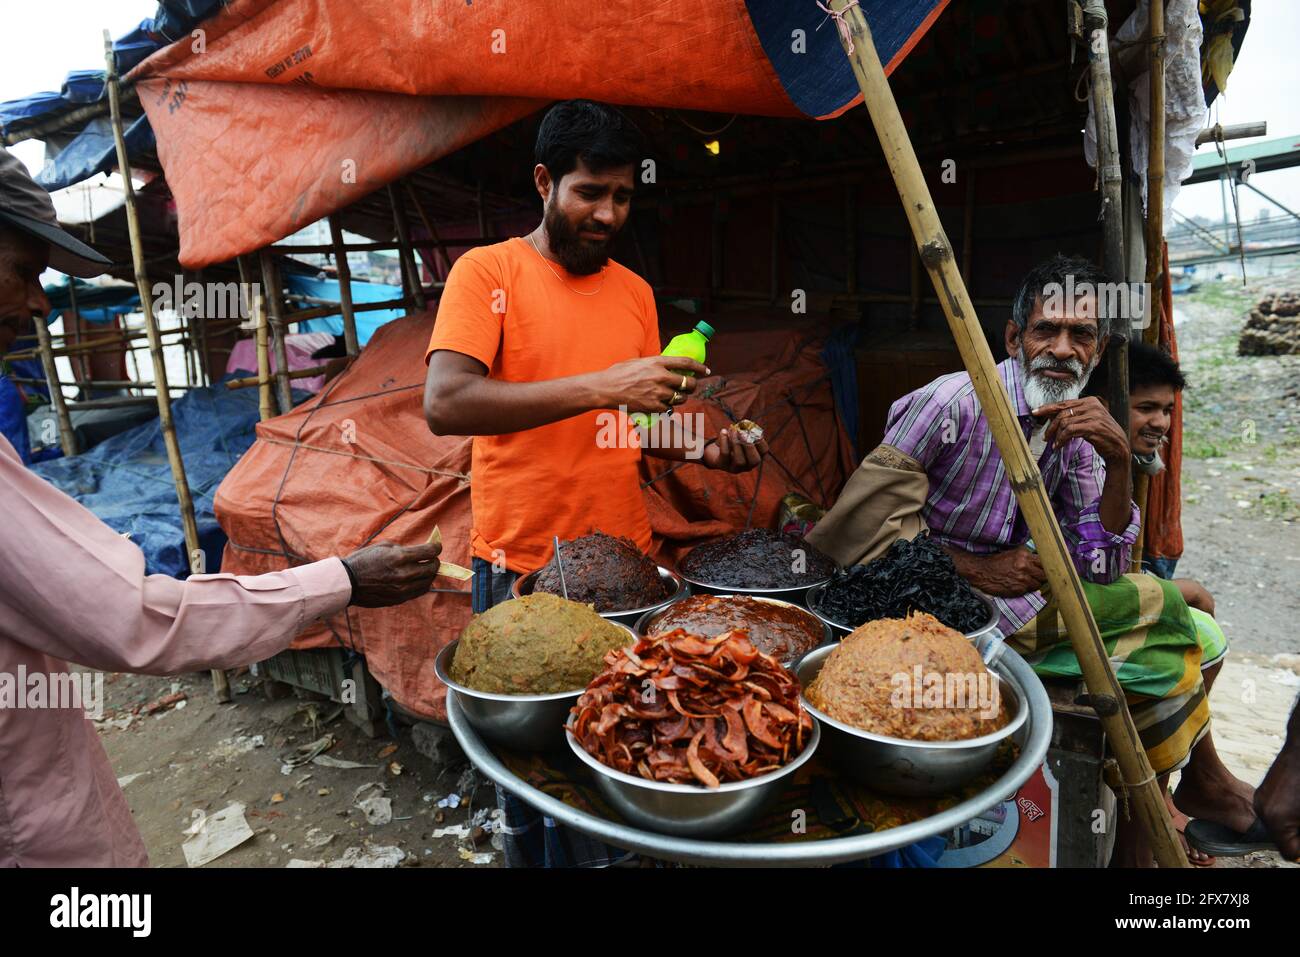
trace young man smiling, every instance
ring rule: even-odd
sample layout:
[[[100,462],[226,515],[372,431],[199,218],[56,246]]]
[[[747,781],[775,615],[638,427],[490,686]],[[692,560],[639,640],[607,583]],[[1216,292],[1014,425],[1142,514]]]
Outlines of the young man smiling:
[[[677,432],[681,444],[664,443],[661,429],[654,447],[608,441],[608,410],[665,414],[691,394],[709,368],[690,359],[662,357],[653,292],[645,281],[609,257],[611,244],[627,220],[637,172],[645,153],[639,132],[618,110],[586,99],[558,103],[547,112],[537,134],[533,180],[544,210],[542,223],[527,236],[473,249],[458,259],[447,278],[428,350],[424,411],[433,433],[472,435],[472,605],[477,614],[508,598],[514,580],[551,559],[553,535],[567,541],[594,530],[629,539],[644,553],[651,549],[651,528],[637,469],[641,452],[675,460],[693,459],[710,468],[742,473],[758,464],[767,444],[748,445],[722,430],[715,443],[704,444],[702,436]],[[614,863],[629,856],[560,826],[498,790],[506,818],[506,863],[596,866]]]

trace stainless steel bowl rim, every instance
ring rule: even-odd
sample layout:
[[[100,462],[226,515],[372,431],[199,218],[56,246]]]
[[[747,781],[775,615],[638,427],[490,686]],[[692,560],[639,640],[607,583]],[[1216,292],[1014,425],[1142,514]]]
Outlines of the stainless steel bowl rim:
[[[852,626],[841,623],[829,618],[814,607],[814,602],[824,591],[824,586],[830,581],[828,579],[809,589],[806,599],[807,609],[822,621],[833,628],[849,634],[863,625]],[[989,632],[998,623],[999,615],[996,607],[989,596],[978,590],[972,589],[989,610],[989,617],[983,625],[971,632],[963,633],[968,637],[973,638],[981,636]]]
[[[674,603],[689,594],[688,583],[679,574],[663,565],[657,565],[661,580],[666,578],[674,582],[676,588],[672,594],[653,604],[630,609],[596,612],[603,617],[641,615],[648,612],[660,609],[668,604]],[[543,569],[539,568],[520,577],[512,587],[512,596],[523,597],[522,587],[525,581],[535,581],[535,576]]]
[[[624,773],[605,765],[586,751],[571,732],[572,717],[565,725],[565,737],[576,756],[595,771],[613,780],[647,790],[678,794],[704,795],[723,794],[746,790],[768,784],[796,770],[811,758],[820,740],[820,730],[815,720],[802,752],[782,767],[759,776],[742,781],[720,783],[716,789],[702,785],[652,781],[642,777]]]
[[[826,576],[811,582],[785,586],[764,588],[741,586],[730,584],[713,583],[689,577],[678,569],[673,572],[679,577],[691,585],[708,590],[740,594],[761,595],[768,594],[772,595],[797,591],[804,591],[830,581],[831,576]]]
[[[1029,708],[1027,698],[1012,687],[1017,703],[1017,711],[1007,725],[992,733],[974,738],[951,741],[929,741],[899,738],[879,734],[860,729],[825,714],[810,703],[802,691],[800,697],[802,705],[819,720],[841,731],[860,738],[900,747],[946,750],[966,750],[996,743],[1016,733],[1028,718]],[[838,644],[809,651],[799,662],[800,669],[816,656],[825,657],[837,650]],[[989,668],[1001,684],[1006,679]]]
[[[474,689],[459,683],[449,676],[448,667],[461,638],[455,638],[435,655],[434,664],[436,676],[450,688],[469,697],[492,701],[513,702],[539,702],[554,701],[566,698],[576,698],[585,692],[586,686],[575,690],[543,694],[513,694],[486,692]],[[633,645],[638,638],[631,628],[618,622],[611,623],[629,632]]]
[[[999,803],[1025,783],[1045,760],[1052,733],[1052,711],[1046,692],[1028,664],[1011,649],[1006,649],[999,665],[1019,683],[1029,701],[1033,719],[1017,760],[989,787],[938,813],[903,825],[869,833],[807,842],[782,843],[705,840],[666,835],[616,822],[579,810],[521,780],[497,757],[468,722],[455,696],[448,696],[448,720],[454,736],[474,765],[495,783],[562,825],[573,827],[587,835],[633,851],[680,862],[742,866],[771,865],[794,866],[822,865],[859,860],[891,851],[946,832],[969,821]]]

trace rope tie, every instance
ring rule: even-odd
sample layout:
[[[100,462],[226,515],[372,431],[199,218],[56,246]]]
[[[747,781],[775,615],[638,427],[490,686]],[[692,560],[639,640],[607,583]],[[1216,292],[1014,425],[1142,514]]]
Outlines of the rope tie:
[[[851,32],[844,15],[850,8],[858,6],[859,0],[848,0],[843,10],[837,12],[831,7],[820,2],[820,0],[815,0],[819,8],[828,15],[818,26],[818,31],[828,18],[834,20],[839,31],[842,42],[846,47],[847,54],[851,56],[854,51],[854,45],[851,36]]]

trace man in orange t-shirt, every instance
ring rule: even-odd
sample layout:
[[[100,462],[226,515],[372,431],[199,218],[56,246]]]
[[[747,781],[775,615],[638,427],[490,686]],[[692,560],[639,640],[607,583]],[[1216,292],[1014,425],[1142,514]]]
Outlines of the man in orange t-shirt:
[[[552,106],[539,127],[533,176],[544,205],[543,223],[528,236],[470,250],[456,261],[446,281],[428,351],[424,412],[434,434],[474,435],[471,473],[473,608],[476,614],[507,598],[515,578],[545,564],[553,554],[552,535],[567,541],[596,530],[630,539],[645,553],[651,548],[651,529],[637,472],[641,452],[739,473],[755,467],[766,450],[766,443],[746,444],[722,429],[715,444],[681,429],[656,429],[653,444],[642,447],[622,416],[610,413],[665,413],[686,398],[709,369],[692,359],[661,357],[654,296],[647,282],[609,258],[609,246],[627,219],[636,169],[645,153],[639,132],[618,110],[589,100],[570,100]],[[504,821],[508,865],[601,866],[629,861],[630,855],[562,827],[498,788]],[[664,432],[678,433],[668,448]]]
[[[513,578],[542,566],[553,556],[552,536],[566,541],[596,530],[627,538],[648,553],[652,536],[637,471],[641,451],[634,433],[611,427],[611,410],[646,413],[667,412],[695,389],[696,377],[710,374],[706,366],[688,359],[661,357],[655,302],[648,283],[609,257],[608,247],[626,221],[638,163],[643,155],[639,132],[618,110],[591,101],[573,100],[552,106],[539,128],[534,179],[544,203],[544,222],[528,236],[470,250],[458,259],[448,277],[428,350],[424,411],[433,433],[474,435],[471,485],[476,612],[505,597]],[[643,448],[648,453],[739,473],[756,466],[767,446],[744,444],[722,429],[715,444],[687,432],[676,447]]]

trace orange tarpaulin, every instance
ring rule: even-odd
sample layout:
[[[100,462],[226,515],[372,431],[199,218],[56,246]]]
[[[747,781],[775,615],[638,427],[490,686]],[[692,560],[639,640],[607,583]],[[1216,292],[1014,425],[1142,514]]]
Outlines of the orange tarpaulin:
[[[215,514],[229,537],[221,570],[249,575],[348,552],[381,539],[409,545],[426,541],[436,523],[442,530],[446,560],[469,566],[470,439],[432,436],[422,418],[423,352],[432,330],[433,313],[426,311],[383,325],[353,364],[318,395],[287,414],[258,424],[256,441],[222,483],[215,496]],[[710,317],[721,330],[709,347],[713,376],[700,381],[701,398],[682,405],[683,413],[704,412],[712,435],[733,416],[754,418],[768,430],[773,453],[761,472],[737,475],[643,458],[642,473],[658,559],[668,564],[693,544],[743,527],[750,513],[755,527],[773,527],[785,492],[802,489],[824,506],[836,495],[854,465],[848,438],[839,423],[818,340],[805,333],[777,326],[755,330],[761,323],[749,316]],[[293,647],[347,647],[363,653],[375,678],[408,710],[437,719],[444,718],[445,689],[432,673],[435,652],[458,634],[470,618],[469,583],[439,578],[437,584],[461,593],[440,592],[388,609],[351,608],[300,635]],[[670,336],[681,321],[669,314],[664,331]]]
[[[785,117],[833,117],[861,98],[833,25],[812,0],[800,5],[754,0],[545,0],[499,3],[417,0],[233,0],[197,30],[151,56],[130,73],[157,140],[157,152],[177,205],[182,264],[194,269],[260,248],[555,100],[580,96],[623,105]],[[881,54],[892,71],[945,8],[947,0],[876,0],[866,3]]]

